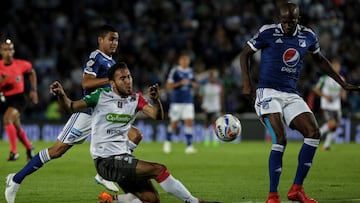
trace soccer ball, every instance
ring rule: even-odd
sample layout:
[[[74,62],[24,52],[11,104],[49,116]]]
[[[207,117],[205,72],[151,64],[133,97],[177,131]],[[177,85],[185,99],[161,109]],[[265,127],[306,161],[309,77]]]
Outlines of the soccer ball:
[[[235,116],[231,114],[226,114],[217,118],[217,119],[214,124],[214,130],[216,135],[219,139],[223,141],[228,142],[235,140],[238,136],[240,136],[242,128],[241,124],[238,118]]]

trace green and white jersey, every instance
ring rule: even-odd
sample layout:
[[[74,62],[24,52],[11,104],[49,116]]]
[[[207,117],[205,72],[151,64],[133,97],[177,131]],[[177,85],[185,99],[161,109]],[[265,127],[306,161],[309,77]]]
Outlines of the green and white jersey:
[[[317,84],[317,87],[320,88],[323,93],[323,94],[332,96],[333,100],[334,101],[330,102],[323,97],[321,97],[321,109],[336,111],[341,110],[341,86],[334,80],[330,77],[326,75],[323,75],[319,80]]]
[[[91,133],[91,145],[90,150],[92,158],[95,159],[99,157],[105,158],[114,155],[131,153],[127,144],[129,140],[127,135],[136,117],[136,113],[142,110],[142,108],[149,103],[143,98],[142,93],[133,93],[132,95],[125,97],[121,97],[113,92],[110,88],[100,88],[83,98],[87,105],[93,109],[91,123],[92,132]]]

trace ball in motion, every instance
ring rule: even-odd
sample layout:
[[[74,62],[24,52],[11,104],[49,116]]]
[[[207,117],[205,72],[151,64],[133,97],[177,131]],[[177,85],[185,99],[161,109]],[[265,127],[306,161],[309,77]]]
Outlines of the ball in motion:
[[[240,136],[242,128],[240,121],[237,117],[231,114],[226,114],[217,118],[217,119],[214,124],[214,130],[216,135],[219,139],[223,141],[228,142],[235,140],[238,136]]]

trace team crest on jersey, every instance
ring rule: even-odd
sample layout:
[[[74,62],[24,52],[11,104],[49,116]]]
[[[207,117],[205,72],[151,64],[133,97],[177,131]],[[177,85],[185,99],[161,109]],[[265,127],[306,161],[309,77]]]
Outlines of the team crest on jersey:
[[[302,39],[299,39],[299,46],[302,47],[306,47],[306,40]]]
[[[286,50],[283,55],[283,61],[287,67],[295,67],[298,63],[300,59],[300,54],[297,50],[293,48],[290,48]]]

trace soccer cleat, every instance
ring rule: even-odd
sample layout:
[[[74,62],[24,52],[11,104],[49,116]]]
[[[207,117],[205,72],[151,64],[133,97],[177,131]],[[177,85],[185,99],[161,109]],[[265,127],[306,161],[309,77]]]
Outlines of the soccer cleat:
[[[103,185],[107,190],[114,192],[118,192],[119,191],[118,187],[113,183],[114,182],[108,181],[103,178],[98,174],[96,174],[96,176],[94,178],[96,183],[99,184]]]
[[[293,184],[289,191],[287,195],[289,200],[296,201],[303,203],[317,203],[317,201],[307,196],[306,193],[305,193],[302,185],[299,185]]]
[[[163,147],[163,149],[164,153],[168,154],[171,153],[171,142],[169,141],[165,141]]]
[[[18,160],[20,155],[18,153],[10,152],[9,158],[6,160],[10,161],[14,161]]]
[[[191,145],[187,147],[186,146],[185,153],[188,154],[193,154],[197,152],[197,150]]]
[[[323,145],[322,150],[323,151],[330,151],[330,147],[324,147]]]
[[[108,194],[110,193],[105,192],[101,192],[99,196],[99,202],[97,203],[113,203],[113,200],[112,195]]]
[[[20,186],[20,184],[16,183],[13,180],[13,176],[14,178],[15,173],[12,173],[7,175],[5,183],[6,183],[5,194],[5,198],[7,202],[8,203],[13,203],[15,202],[16,194]]]
[[[281,203],[281,202],[278,192],[269,192],[268,198],[266,202],[267,203]]]

